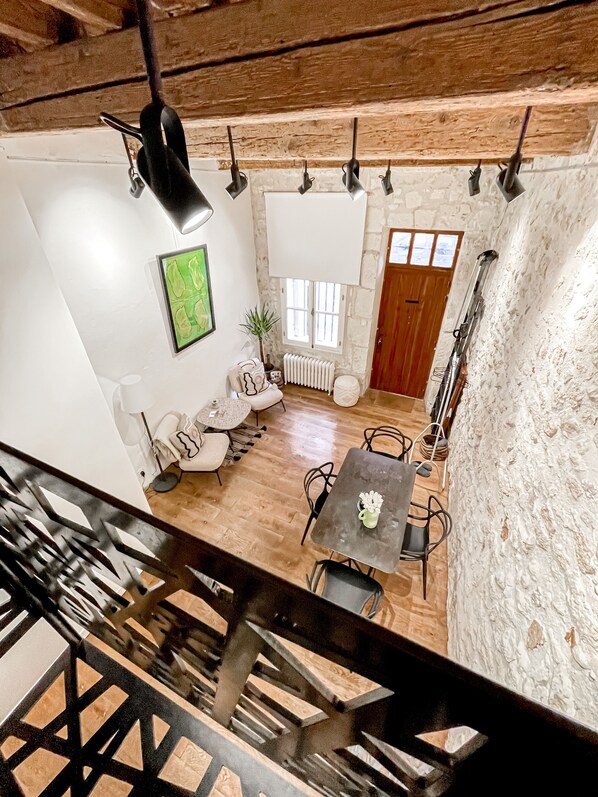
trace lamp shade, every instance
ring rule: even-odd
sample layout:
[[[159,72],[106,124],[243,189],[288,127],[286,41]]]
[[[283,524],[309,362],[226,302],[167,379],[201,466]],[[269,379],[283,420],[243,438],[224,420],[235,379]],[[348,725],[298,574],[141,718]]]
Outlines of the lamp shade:
[[[129,414],[135,414],[143,412],[150,408],[154,402],[153,397],[142,379],[140,375],[126,375],[120,382],[120,394],[123,411]]]

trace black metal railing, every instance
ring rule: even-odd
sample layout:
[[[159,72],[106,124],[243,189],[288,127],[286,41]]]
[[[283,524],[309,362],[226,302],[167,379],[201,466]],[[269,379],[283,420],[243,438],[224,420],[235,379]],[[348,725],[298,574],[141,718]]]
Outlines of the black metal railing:
[[[35,734],[23,719],[33,698],[31,694],[0,731],[0,745],[11,734],[27,744],[4,758],[0,780],[7,794],[17,793],[12,773],[38,747],[67,755],[69,763],[43,797],[63,794],[70,786],[72,797],[90,793],[92,780],[106,773],[133,785],[136,793],[208,794],[221,767],[236,768],[246,794],[277,795],[316,792],[327,795],[449,795],[583,793],[593,787],[598,741],[596,732],[371,622],[353,614],[224,551],[0,443],[0,583],[12,601],[0,607],[0,629],[11,627],[21,607],[23,623],[42,616],[64,639],[68,648],[57,667],[67,674],[65,685],[71,684],[68,741],[56,737],[67,715]],[[78,694],[75,660],[84,660],[100,674],[99,684],[123,683],[128,698],[107,727],[82,744],[79,718],[95,692]],[[182,733],[206,751],[213,761],[195,792],[175,785],[152,790],[162,766]],[[142,729],[143,768],[133,770],[114,760],[112,753],[137,719]],[[171,729],[159,746],[148,729],[151,715],[162,716]],[[47,688],[54,671],[39,688]],[[82,643],[82,630],[92,635]],[[9,646],[0,639],[0,653]]]

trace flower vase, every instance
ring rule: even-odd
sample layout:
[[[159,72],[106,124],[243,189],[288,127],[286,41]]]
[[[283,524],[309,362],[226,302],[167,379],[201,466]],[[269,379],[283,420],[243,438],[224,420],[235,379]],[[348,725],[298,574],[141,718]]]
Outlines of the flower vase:
[[[371,512],[364,508],[359,512],[358,517],[361,521],[364,526],[369,529],[373,529],[377,526],[379,518],[380,512]]]

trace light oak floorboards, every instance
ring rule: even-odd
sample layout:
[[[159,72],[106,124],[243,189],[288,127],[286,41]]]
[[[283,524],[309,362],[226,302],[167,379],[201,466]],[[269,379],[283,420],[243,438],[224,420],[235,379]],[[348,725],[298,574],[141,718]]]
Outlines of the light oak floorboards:
[[[148,498],[153,514],[191,533],[295,583],[305,586],[305,577],[316,559],[327,558],[329,551],[313,544],[308,537],[303,547],[300,542],[308,515],[308,507],[303,491],[303,478],[307,469],[333,460],[337,472],[349,448],[361,446],[364,427],[393,424],[413,438],[430,421],[420,401],[369,389],[355,407],[340,408],[323,392],[288,385],[285,389],[286,414],[280,405],[260,414],[260,423],[267,425],[267,431],[240,461],[221,469],[222,488],[213,474],[185,474],[180,484],[171,492],[160,494],[148,490]],[[385,599],[375,621],[446,656],[447,642],[446,617],[447,578],[446,545],[441,545],[430,558],[428,572],[428,598],[423,601],[420,563],[402,561],[396,574],[375,573],[385,591]],[[425,504],[430,491],[439,489],[438,475],[435,468],[430,479],[416,478],[414,501]],[[447,505],[446,491],[439,499]]]

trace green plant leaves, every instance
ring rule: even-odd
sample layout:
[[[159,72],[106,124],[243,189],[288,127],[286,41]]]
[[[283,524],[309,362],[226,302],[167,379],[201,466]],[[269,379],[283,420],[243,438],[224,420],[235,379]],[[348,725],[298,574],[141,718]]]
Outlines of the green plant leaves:
[[[265,306],[261,308],[257,306],[245,311],[245,321],[240,325],[247,333],[261,340],[267,336],[280,319],[274,312]]]

